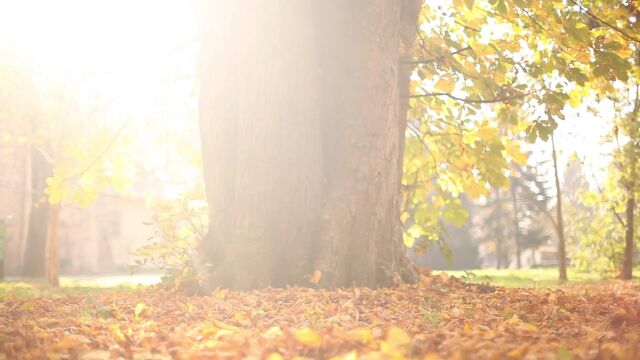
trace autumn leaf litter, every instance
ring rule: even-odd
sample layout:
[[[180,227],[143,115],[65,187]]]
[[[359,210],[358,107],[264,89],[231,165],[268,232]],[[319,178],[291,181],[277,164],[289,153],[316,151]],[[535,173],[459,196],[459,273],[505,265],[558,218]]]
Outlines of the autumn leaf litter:
[[[105,359],[114,358],[137,359],[199,359],[222,358],[285,359],[293,358],[380,359],[420,358],[425,359],[640,359],[640,285],[622,282],[555,289],[515,289],[463,283],[460,279],[423,274],[419,284],[391,289],[355,288],[329,291],[306,288],[271,289],[247,292],[216,290],[209,296],[190,297],[177,293],[146,289],[135,292],[123,292],[53,298],[6,297],[0,300],[0,359]]]

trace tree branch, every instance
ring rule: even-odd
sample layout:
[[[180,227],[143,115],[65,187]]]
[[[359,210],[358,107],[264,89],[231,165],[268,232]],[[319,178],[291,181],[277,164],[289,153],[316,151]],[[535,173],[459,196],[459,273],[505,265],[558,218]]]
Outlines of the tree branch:
[[[481,104],[486,103],[493,103],[508,102],[513,100],[523,98],[530,94],[528,93],[523,93],[514,95],[491,99],[477,99],[463,98],[455,96],[449,93],[443,92],[434,92],[432,93],[427,93],[421,94],[411,95],[407,98],[421,98],[426,97],[445,96],[457,101],[468,103],[477,103]]]
[[[586,14],[595,20],[602,24],[619,33],[624,37],[637,43],[640,43],[640,38],[635,37],[629,34],[615,25],[610,23],[599,17],[593,13],[585,6],[579,3],[574,0],[568,0],[577,6]]]
[[[67,177],[63,180],[64,182],[69,181],[75,178],[80,178],[86,173],[94,166],[104,157],[117,141],[120,136],[129,123],[130,118],[127,118],[121,125],[117,131],[114,136],[101,152],[95,157],[92,160],[87,166],[80,171],[73,175]]]
[[[437,62],[444,59],[446,57],[444,56],[440,56],[430,59],[421,59],[404,61],[400,62],[403,64],[414,65],[428,64]],[[465,47],[457,50],[450,53],[451,56],[453,56],[461,53],[468,50],[471,50],[471,46],[467,46]]]

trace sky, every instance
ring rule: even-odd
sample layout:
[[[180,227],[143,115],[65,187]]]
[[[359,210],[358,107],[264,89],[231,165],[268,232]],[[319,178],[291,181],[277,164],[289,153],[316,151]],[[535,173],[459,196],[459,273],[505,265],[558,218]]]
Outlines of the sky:
[[[111,110],[127,112],[140,108],[167,102],[163,97],[175,91],[182,86],[191,91],[196,80],[197,34],[194,16],[188,1],[153,1],[145,0],[127,1],[67,0],[47,1],[25,0],[16,1],[0,0],[0,47],[10,47],[18,52],[31,66],[39,85],[62,84],[89,98],[103,99]]]
[[[165,0],[161,1],[141,0],[130,1],[122,0],[99,1],[95,0],[60,0],[52,1],[22,0],[18,1],[0,0],[0,51],[7,48],[16,53],[29,64],[36,86],[45,92],[48,87],[62,86],[83,101],[89,104],[89,108],[104,111],[102,118],[116,128],[127,121],[127,131],[136,133],[138,152],[132,156],[145,156],[146,170],[167,182],[167,198],[182,190],[175,184],[198,181],[199,175],[189,167],[167,169],[170,143],[158,145],[157,134],[194,134],[193,142],[198,143],[196,124],[197,111],[196,77],[198,42],[195,18],[189,1]]]
[[[599,111],[599,115],[594,114],[583,105],[575,109],[569,107],[565,108],[566,119],[558,123],[558,127],[554,133],[558,158],[561,180],[563,170],[567,163],[575,154],[581,163],[587,180],[594,189],[604,182],[606,175],[606,168],[610,160],[611,148],[602,142],[603,136],[610,132],[613,119],[613,108],[611,102],[606,101],[596,106]],[[546,170],[550,182],[553,183],[553,178],[551,158],[551,143],[538,140],[535,144],[529,145],[528,150],[532,150],[531,163],[547,161]]]

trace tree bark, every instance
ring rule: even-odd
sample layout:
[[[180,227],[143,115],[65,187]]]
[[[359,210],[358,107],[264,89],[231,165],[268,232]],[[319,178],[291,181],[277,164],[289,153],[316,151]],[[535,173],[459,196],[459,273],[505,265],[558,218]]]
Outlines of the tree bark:
[[[629,164],[630,172],[627,192],[626,213],[625,245],[622,271],[619,278],[626,280],[631,280],[633,276],[633,272],[635,249],[634,227],[635,207],[635,197],[637,169],[637,157],[638,127],[637,123],[638,119],[638,113],[640,110],[640,85],[636,85],[636,95],[634,103],[634,107],[631,116],[630,144],[629,155],[630,153]],[[640,52],[636,58],[640,61]]]
[[[619,277],[624,280],[632,280],[634,247],[634,222],[635,202],[635,198],[632,191],[630,193],[626,203],[626,219],[625,240],[624,257],[622,271]]]
[[[392,284],[394,276],[409,281],[416,280],[404,253],[399,215],[404,131],[406,124],[405,105],[401,106],[400,87],[407,72],[400,69],[401,45],[406,22],[416,25],[418,2],[412,0],[338,1],[231,0],[216,2],[201,2],[202,30],[200,117],[205,182],[210,209],[210,229],[200,248],[200,263],[208,264],[208,285],[243,289],[308,283],[308,275],[320,273],[319,285],[327,287],[359,285],[372,287]]]
[[[5,262],[4,262],[6,251],[6,227],[3,220],[1,218],[0,220],[0,281],[4,280],[4,274]]]
[[[556,211],[557,216],[556,223],[556,230],[558,239],[557,250],[557,254],[559,273],[559,281],[567,281],[568,279],[567,275],[565,242],[563,218],[562,205],[562,195],[557,162],[557,156],[553,134],[551,135],[552,153],[552,157],[554,169],[554,174],[556,190]]]
[[[46,262],[45,273],[47,282],[52,286],[57,287],[59,286],[59,263],[58,250],[59,246],[58,235],[58,228],[60,216],[61,205],[58,202],[57,204],[51,205],[48,219],[46,243],[45,248],[45,258]]]
[[[497,206],[496,211],[496,219],[498,223],[496,229],[496,268],[501,270],[502,264],[502,257],[503,229],[501,225],[502,217],[502,207],[501,192],[499,187],[496,191],[496,202]]]
[[[22,271],[23,275],[28,277],[45,278],[45,249],[46,243],[49,212],[49,204],[44,193],[46,186],[46,180],[53,174],[52,164],[41,151],[32,146],[31,149],[31,204],[23,265]]]
[[[516,257],[517,267],[519,270],[522,266],[521,259],[521,252],[519,232],[519,224],[517,202],[517,193],[515,185],[513,182],[514,180],[512,179],[511,189],[511,193],[513,212],[513,222],[514,240],[516,251]]]

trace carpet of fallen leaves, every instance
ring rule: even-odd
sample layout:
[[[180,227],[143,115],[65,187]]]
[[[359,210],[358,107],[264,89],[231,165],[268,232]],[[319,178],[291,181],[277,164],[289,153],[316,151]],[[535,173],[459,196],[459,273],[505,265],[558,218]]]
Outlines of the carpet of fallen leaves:
[[[305,288],[271,289],[249,292],[217,290],[209,296],[190,297],[175,293],[144,289],[137,291],[50,298],[6,297],[0,300],[0,359],[107,359],[111,358],[156,359],[195,359],[228,358],[282,359],[298,358],[375,359],[448,359],[640,359],[640,285],[620,282],[555,289],[514,289],[464,283],[455,277],[422,275],[420,284],[391,289],[356,288],[330,291]]]

